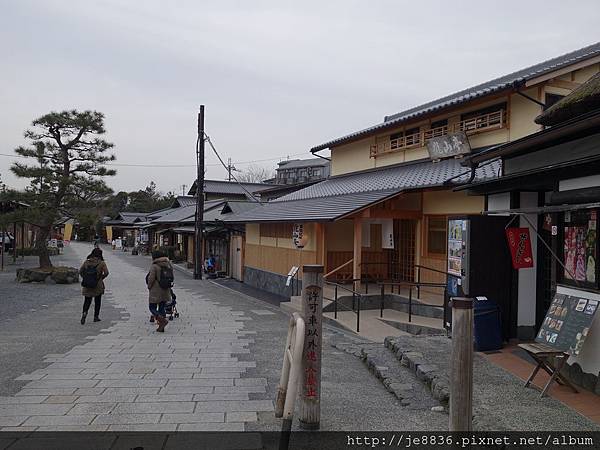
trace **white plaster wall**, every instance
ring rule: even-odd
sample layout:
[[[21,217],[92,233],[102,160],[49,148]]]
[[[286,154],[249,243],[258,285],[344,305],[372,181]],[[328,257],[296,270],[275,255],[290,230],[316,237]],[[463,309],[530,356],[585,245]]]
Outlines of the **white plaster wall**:
[[[510,209],[510,193],[500,193],[498,194],[492,194],[487,196],[488,202],[488,211],[495,211],[506,210]]]
[[[518,303],[517,326],[535,326],[536,306],[536,282],[537,260],[537,236],[535,232],[524,218],[520,217],[520,222],[519,226],[523,227],[530,228],[530,233],[534,264],[533,268],[520,269],[518,283]],[[538,197],[537,192],[522,192],[520,195],[520,208],[537,207]],[[537,215],[530,214],[526,216],[532,224],[537,225]]]
[[[600,313],[596,312],[595,318],[589,331],[579,356],[569,358],[568,363],[572,364],[576,362],[581,366],[584,372],[596,375],[600,373],[600,321],[598,317]],[[587,292],[582,292],[574,288],[569,288],[562,286],[557,286],[557,292],[560,293],[575,296],[581,295],[581,297],[600,301],[600,294]]]

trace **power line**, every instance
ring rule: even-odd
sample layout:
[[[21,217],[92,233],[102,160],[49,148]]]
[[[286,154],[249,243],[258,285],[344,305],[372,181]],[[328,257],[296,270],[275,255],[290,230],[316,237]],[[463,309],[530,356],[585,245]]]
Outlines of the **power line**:
[[[194,164],[146,164],[124,163],[106,163],[107,166],[126,167],[138,167],[161,168],[187,168],[194,167]],[[288,155],[279,157],[245,161],[231,162],[235,165],[241,165],[280,160],[291,157],[305,155],[305,153],[298,153],[296,154]],[[0,156],[18,158],[28,158],[21,155],[0,153]],[[223,164],[217,163],[204,164],[208,167],[213,167],[220,166]]]
[[[227,169],[228,167],[224,162],[219,154],[216,149],[207,133],[204,132],[204,136],[205,141],[207,141],[224,168]],[[262,204],[259,199],[258,199],[240,183],[234,175],[230,171],[230,175],[237,184],[255,201],[260,204]]]

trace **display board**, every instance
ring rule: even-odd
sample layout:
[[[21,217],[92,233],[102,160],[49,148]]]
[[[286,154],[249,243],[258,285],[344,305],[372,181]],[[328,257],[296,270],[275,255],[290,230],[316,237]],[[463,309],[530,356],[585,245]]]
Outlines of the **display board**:
[[[536,342],[544,343],[573,356],[578,355],[582,348],[591,326],[599,306],[600,301],[586,297],[585,292],[581,292],[580,295],[575,296],[562,293],[557,293],[552,302],[536,338]]]
[[[447,269],[448,273],[455,275],[459,277],[462,275],[463,245],[463,233],[466,229],[466,220],[460,219],[452,219],[448,221],[448,265]]]

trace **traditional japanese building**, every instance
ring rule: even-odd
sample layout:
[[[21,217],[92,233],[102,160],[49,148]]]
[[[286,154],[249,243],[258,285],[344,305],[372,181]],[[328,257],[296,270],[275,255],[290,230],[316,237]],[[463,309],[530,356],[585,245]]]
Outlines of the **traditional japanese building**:
[[[547,326],[538,332],[554,306],[566,296],[576,302],[584,317],[592,318],[600,303],[600,266],[597,261],[600,250],[598,219],[600,212],[600,74],[595,74],[591,79],[537,117],[535,121],[545,129],[509,143],[466,158],[465,165],[479,167],[491,161],[500,161],[502,169],[499,177],[491,180],[475,181],[461,188],[471,194],[484,195],[487,215],[509,215],[514,225],[525,230],[530,237],[533,260],[529,267],[518,270],[518,289],[514,292],[513,301],[515,305],[514,334],[524,339],[545,338],[552,344],[563,331],[563,319],[567,320],[568,312],[561,303],[557,320],[550,320],[550,333],[546,333]],[[565,372],[576,383],[600,394],[600,319],[596,319],[579,333],[586,338],[579,354],[570,358]]]
[[[462,165],[456,154],[430,156],[426,143],[437,138],[462,134],[467,136],[471,155],[483,154],[491,148],[540,132],[544,126],[533,121],[547,106],[559,100],[600,71],[600,44],[595,44],[410,109],[384,117],[382,122],[314,146],[310,151],[315,154],[328,149],[331,155],[331,175],[329,179],[273,200],[237,216],[234,221],[246,224],[245,240],[242,244],[243,272],[240,276],[246,283],[273,292],[287,295],[286,276],[292,266],[313,263],[324,264],[327,280],[405,280],[444,284],[447,268],[447,218],[457,215],[481,215],[486,209],[486,197],[469,195],[464,191],[455,191],[456,186],[470,182],[481,183],[496,179],[502,172],[501,161],[495,161],[473,170]],[[306,243],[302,249],[297,248],[292,238],[295,225],[301,223]]]

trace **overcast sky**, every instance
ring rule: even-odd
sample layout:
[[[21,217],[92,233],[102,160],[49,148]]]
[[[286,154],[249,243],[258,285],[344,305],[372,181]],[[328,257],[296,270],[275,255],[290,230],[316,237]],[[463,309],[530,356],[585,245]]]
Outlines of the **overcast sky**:
[[[179,191],[194,180],[196,117],[199,104],[206,104],[206,130],[224,158],[231,157],[239,169],[247,168],[247,161],[273,159],[259,164],[274,167],[279,158],[309,156],[309,147],[380,122],[387,115],[567,52],[600,41],[600,6],[597,1],[529,1],[487,2],[327,0],[315,1],[165,1],[0,0],[0,154],[12,154],[15,147],[24,143],[22,134],[33,119],[54,109],[95,109],[106,114],[107,139],[115,144],[116,164],[189,165],[183,168],[117,166],[118,174],[108,181],[115,191],[141,189],[153,179],[162,191]],[[13,158],[0,156],[1,180],[13,187],[24,186],[8,172]],[[222,180],[226,174],[212,154],[207,156],[207,177]]]

